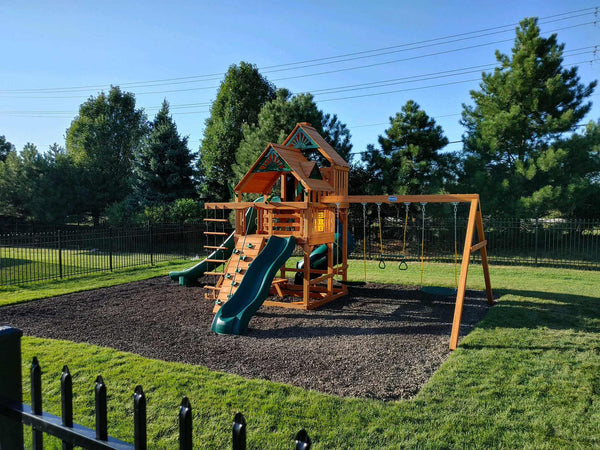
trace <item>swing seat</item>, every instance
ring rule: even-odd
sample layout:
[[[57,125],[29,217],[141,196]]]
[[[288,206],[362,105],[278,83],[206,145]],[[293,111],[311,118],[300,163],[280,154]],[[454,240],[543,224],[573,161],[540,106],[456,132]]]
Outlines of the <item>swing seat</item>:
[[[406,258],[404,254],[380,254],[379,261],[379,265],[378,263],[379,268],[383,270],[386,266],[385,259],[393,259],[398,260],[399,258],[398,268],[399,270],[403,270],[403,271],[408,269],[408,264],[407,266]]]
[[[422,286],[420,291],[430,295],[441,296],[455,296],[457,292],[456,288],[452,288],[437,286]]]

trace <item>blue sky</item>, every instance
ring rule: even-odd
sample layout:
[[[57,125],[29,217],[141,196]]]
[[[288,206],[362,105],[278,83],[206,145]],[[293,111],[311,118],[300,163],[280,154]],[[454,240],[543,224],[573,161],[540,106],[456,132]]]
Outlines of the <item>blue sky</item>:
[[[55,141],[64,146],[64,134],[82,101],[113,84],[136,94],[137,102],[152,119],[164,98],[170,102],[174,118],[181,133],[189,136],[191,150],[198,150],[209,105],[228,66],[243,60],[256,64],[273,84],[298,92],[313,92],[320,108],[336,115],[350,127],[355,153],[363,150],[385,130],[389,117],[398,112],[408,99],[413,99],[442,126],[450,141],[460,140],[463,130],[458,122],[462,103],[470,103],[469,90],[477,88],[482,70],[490,70],[495,61],[494,51],[510,52],[516,23],[526,16],[538,16],[544,36],[555,30],[560,42],[566,43],[565,67],[577,63],[582,81],[588,83],[600,75],[600,11],[576,11],[600,6],[600,1],[581,1],[397,1],[177,1],[172,4],[163,1],[33,2],[4,0],[0,2],[2,22],[2,63],[0,67],[0,133],[21,149],[26,142],[34,142],[42,151]],[[585,121],[600,118],[599,98],[596,90],[593,108]],[[453,143],[447,149],[458,150],[461,143]],[[319,60],[295,65],[281,65],[309,60]],[[374,87],[365,83],[386,81]],[[340,58],[322,59],[347,54],[355,54]]]

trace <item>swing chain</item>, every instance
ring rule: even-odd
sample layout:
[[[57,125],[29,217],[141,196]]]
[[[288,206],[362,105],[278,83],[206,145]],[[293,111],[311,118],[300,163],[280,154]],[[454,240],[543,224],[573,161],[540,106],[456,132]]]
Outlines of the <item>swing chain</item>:
[[[382,231],[381,210],[381,203],[377,203],[378,224],[379,228],[380,253],[378,267],[383,270],[386,266],[386,264],[383,258],[383,250]]]
[[[410,202],[404,202],[405,208],[404,230],[403,231],[403,245],[402,250],[401,259],[398,265],[398,270],[407,270],[408,268],[406,257],[406,235],[407,233],[408,219]]]
[[[363,218],[363,262],[364,278],[365,284],[367,279],[366,257],[366,206],[367,202],[362,202]]]
[[[458,289],[458,252],[457,229],[457,210],[458,202],[452,202],[454,210],[454,266],[455,284],[455,288]]]

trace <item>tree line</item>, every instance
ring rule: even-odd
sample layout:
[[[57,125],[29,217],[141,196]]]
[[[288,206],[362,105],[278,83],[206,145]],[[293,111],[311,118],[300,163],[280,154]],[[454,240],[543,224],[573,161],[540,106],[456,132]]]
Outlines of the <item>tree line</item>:
[[[269,142],[281,143],[297,122],[310,122],[351,166],[350,193],[384,194],[480,193],[486,213],[502,216],[542,217],[600,217],[596,207],[600,202],[600,120],[581,123],[591,107],[589,99],[598,83],[582,84],[576,68],[563,68],[564,44],[558,42],[556,34],[542,38],[535,17],[520,22],[510,55],[496,51],[498,67],[483,75],[478,89],[470,91],[470,102],[462,105],[463,147],[460,151],[444,151],[449,142],[441,126],[412,99],[403,105],[374,144],[353,155],[350,130],[336,115],[320,110],[310,93],[295,94],[268,81],[253,64],[243,62],[229,67],[212,104],[198,153],[190,150],[187,137],[180,136],[166,100],[152,121],[135,105],[135,95],[115,87],[85,101],[66,132],[65,148],[55,144],[42,153],[30,142],[19,152],[4,136],[0,136],[0,215],[59,224],[77,218],[91,217],[96,224],[103,218],[117,226],[143,221],[179,221],[200,216],[203,201],[228,201],[232,196],[232,189]]]

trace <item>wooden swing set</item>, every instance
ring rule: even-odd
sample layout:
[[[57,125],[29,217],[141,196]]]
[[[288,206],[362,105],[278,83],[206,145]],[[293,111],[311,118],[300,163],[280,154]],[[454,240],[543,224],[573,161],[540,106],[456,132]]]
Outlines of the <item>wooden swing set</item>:
[[[270,236],[288,237],[293,236],[302,251],[302,268],[282,266],[277,277],[272,280],[271,294],[281,297],[296,297],[297,301],[268,300],[263,303],[268,306],[303,309],[314,309],[347,294],[348,256],[348,212],[350,204],[390,204],[469,203],[470,207],[457,290],[452,332],[449,347],[454,350],[458,343],[470,257],[476,251],[480,251],[488,304],[494,304],[491,286],[480,201],[478,194],[421,195],[348,195],[348,183],[349,165],[319,134],[309,123],[299,123],[281,145],[270,143],[235,188],[235,201],[225,203],[207,203],[204,208],[213,210],[231,210],[235,210],[235,243],[231,258],[223,261],[223,272],[210,272],[220,276],[209,298],[216,300],[215,311],[225,303],[239,285],[245,270]],[[327,266],[323,269],[311,268],[311,252],[318,246],[326,249]],[[302,273],[302,284],[297,286],[288,281],[287,274]],[[251,202],[241,200],[244,194],[263,195],[263,201]],[[256,208],[256,218],[247,212],[249,208]],[[279,195],[279,201],[273,201],[274,195]],[[334,282],[336,277],[341,278],[339,284]],[[403,237],[406,243],[406,228]],[[478,237],[473,244],[476,231]],[[255,224],[247,221],[256,220]]]

